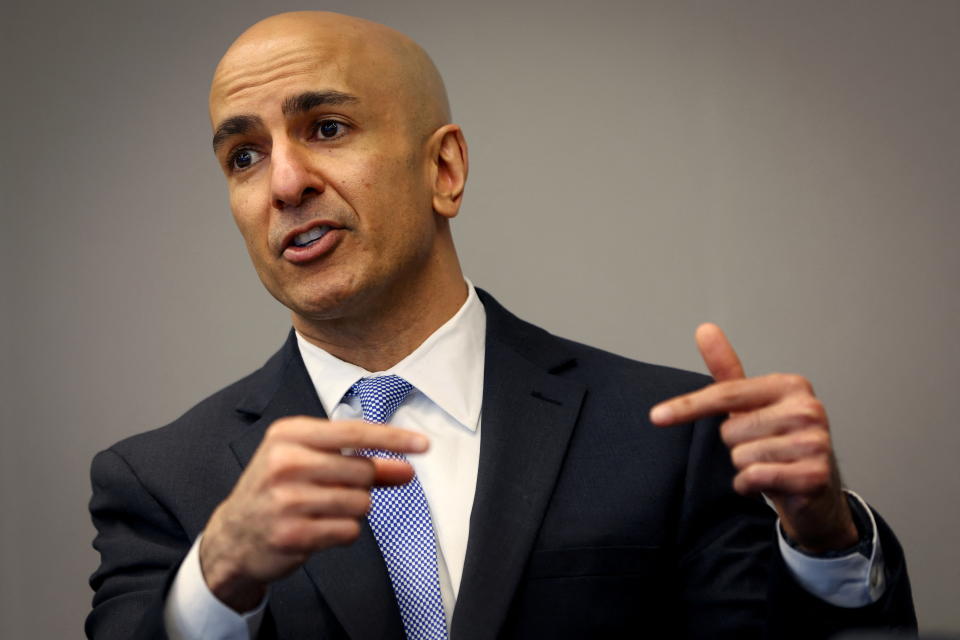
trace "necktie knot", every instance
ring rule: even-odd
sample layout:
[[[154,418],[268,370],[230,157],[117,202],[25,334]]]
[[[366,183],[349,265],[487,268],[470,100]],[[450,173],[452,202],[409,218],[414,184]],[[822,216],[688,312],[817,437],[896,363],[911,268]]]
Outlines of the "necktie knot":
[[[379,424],[384,424],[391,418],[413,388],[411,384],[399,376],[395,375],[362,378],[352,385],[344,397],[358,396],[360,400],[363,419],[368,422]]]

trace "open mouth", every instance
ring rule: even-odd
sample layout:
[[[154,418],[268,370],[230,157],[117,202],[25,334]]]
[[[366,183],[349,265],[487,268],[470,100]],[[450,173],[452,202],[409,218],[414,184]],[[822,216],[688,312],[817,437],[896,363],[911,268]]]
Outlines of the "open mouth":
[[[317,242],[333,228],[328,225],[321,225],[310,229],[297,235],[292,239],[291,246],[300,248],[307,247]]]

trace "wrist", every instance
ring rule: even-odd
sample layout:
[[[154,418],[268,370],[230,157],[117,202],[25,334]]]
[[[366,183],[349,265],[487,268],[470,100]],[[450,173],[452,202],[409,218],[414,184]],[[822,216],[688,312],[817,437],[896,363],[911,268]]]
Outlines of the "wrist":
[[[781,526],[785,538],[792,546],[807,555],[831,555],[845,553],[856,549],[860,541],[860,535],[855,524],[851,520],[848,525],[831,532],[825,533],[815,538],[808,537],[801,541],[784,526]]]
[[[238,613],[243,614],[256,608],[262,601],[267,591],[267,584],[247,576],[240,569],[238,564],[230,559],[228,555],[220,551],[222,547],[216,543],[215,537],[205,532],[200,542],[199,555],[201,574],[209,590],[218,600]]]
[[[780,530],[784,540],[789,546],[807,555],[823,557],[836,557],[845,556],[858,551],[869,558],[870,544],[873,537],[873,528],[870,522],[870,518],[865,509],[854,496],[844,491],[846,507],[846,514],[837,516],[845,530],[838,529],[837,533],[820,537],[814,540],[806,539],[802,542],[790,531],[782,519],[780,523]],[[849,516],[849,524],[843,525],[844,515]]]

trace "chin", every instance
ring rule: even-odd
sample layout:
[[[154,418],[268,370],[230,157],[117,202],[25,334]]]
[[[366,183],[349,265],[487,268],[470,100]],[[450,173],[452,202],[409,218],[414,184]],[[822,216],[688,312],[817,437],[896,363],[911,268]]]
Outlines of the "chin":
[[[361,305],[362,301],[365,297],[356,287],[346,286],[331,286],[332,283],[324,283],[324,286],[303,286],[277,293],[271,291],[276,299],[295,314],[310,320],[331,320],[352,315],[352,311]]]

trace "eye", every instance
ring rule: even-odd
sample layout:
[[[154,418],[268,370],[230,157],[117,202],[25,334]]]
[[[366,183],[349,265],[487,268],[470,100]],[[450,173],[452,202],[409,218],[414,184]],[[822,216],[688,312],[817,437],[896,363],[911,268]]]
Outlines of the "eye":
[[[315,133],[318,138],[330,140],[339,138],[346,134],[347,130],[347,125],[337,120],[325,119],[316,123]]]
[[[228,158],[228,168],[232,171],[241,171],[250,167],[261,159],[262,154],[254,149],[246,148],[239,148],[230,154]]]

